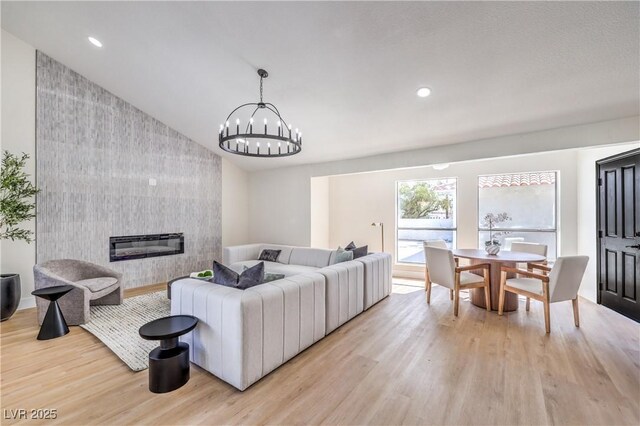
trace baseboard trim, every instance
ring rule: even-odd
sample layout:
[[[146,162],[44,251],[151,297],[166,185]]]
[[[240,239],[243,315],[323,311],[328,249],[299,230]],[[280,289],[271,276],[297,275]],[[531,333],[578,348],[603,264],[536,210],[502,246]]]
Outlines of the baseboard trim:
[[[35,297],[36,296],[30,296],[22,298],[21,299],[18,308],[18,310],[33,308],[36,306]]]
[[[424,269],[421,271],[399,270],[393,270],[393,274],[392,272],[393,277],[403,278],[416,279],[420,279],[424,280]]]

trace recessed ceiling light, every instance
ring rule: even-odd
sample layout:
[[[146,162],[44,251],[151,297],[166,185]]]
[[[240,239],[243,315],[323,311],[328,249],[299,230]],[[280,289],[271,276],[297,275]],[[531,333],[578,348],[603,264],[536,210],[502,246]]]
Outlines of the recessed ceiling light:
[[[431,93],[431,89],[427,87],[421,87],[423,88],[419,88],[416,93],[420,97],[428,97]]]
[[[443,170],[449,167],[449,164],[447,163],[443,163],[441,164],[436,164],[432,165],[433,169],[438,170]]]
[[[103,45],[100,41],[93,37],[88,37],[88,40],[95,46],[101,48]]]

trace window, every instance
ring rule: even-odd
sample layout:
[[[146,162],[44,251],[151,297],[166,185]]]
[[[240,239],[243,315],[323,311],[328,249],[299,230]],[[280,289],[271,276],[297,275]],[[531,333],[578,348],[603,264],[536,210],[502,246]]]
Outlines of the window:
[[[548,258],[555,259],[557,251],[557,220],[556,216],[557,202],[556,172],[525,173],[479,176],[478,181],[478,192],[479,246],[483,249],[485,241],[489,240],[488,223],[484,220],[487,214],[499,215],[507,213],[508,218],[493,225],[493,238],[498,239],[504,248],[505,239],[517,238],[521,241],[540,243],[548,245]]]
[[[456,178],[446,178],[444,179],[435,179],[397,182],[397,245],[396,250],[398,262],[424,264],[425,262],[423,247],[423,241],[433,239],[444,239],[449,247],[454,248],[456,235]]]

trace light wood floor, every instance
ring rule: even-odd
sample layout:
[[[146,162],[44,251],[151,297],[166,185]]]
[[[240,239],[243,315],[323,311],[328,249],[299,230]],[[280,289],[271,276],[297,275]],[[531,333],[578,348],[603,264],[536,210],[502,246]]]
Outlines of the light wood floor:
[[[542,306],[532,302],[532,312],[526,313],[522,304],[519,311],[499,317],[462,300],[458,319],[453,316],[448,290],[434,286],[431,306],[427,306],[423,289],[395,284],[393,294],[242,393],[193,365],[191,381],[173,393],[157,395],[147,391],[148,372],[133,373],[94,336],[76,326],[66,337],[48,341],[36,341],[38,329],[34,310],[19,311],[12,319],[1,324],[0,342],[2,424],[10,424],[5,409],[58,409],[57,423],[80,425],[91,424],[302,424],[306,423],[349,424],[640,424],[640,325],[607,309],[581,299],[581,329],[574,328],[570,302],[551,305],[552,332],[549,336],[544,333]]]

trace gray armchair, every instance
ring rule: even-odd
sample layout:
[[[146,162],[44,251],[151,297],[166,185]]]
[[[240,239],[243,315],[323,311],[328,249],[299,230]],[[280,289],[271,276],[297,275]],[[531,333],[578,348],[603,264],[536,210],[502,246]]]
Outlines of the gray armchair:
[[[87,323],[90,318],[90,305],[113,305],[122,303],[123,296],[122,275],[110,269],[88,262],[70,259],[50,260],[33,267],[35,290],[60,285],[70,285],[77,287],[60,299],[58,302],[68,325],[77,325]],[[38,317],[38,323],[42,324],[49,302],[36,297]]]

